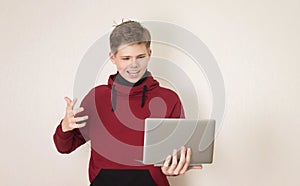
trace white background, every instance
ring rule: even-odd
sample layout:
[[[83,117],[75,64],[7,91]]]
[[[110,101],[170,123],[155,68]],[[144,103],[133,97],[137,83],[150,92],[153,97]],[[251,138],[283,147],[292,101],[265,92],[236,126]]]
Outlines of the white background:
[[[300,185],[299,173],[300,165],[300,146],[299,142],[300,128],[299,110],[300,80],[299,70],[300,16],[299,10],[300,4],[299,0],[262,0],[246,1],[242,0],[178,1],[171,0],[133,1],[97,1],[87,0],[43,1],[25,0],[21,1],[11,0],[0,0],[0,39],[1,127],[0,131],[1,145],[0,172],[0,185],[11,186],[22,185],[26,186],[41,185],[47,186],[88,185],[88,173],[89,145],[82,146],[70,155],[61,155],[55,149],[52,138],[55,128],[64,114],[65,104],[63,97],[67,95],[72,98],[74,78],[81,59],[90,46],[99,38],[110,30],[114,20],[118,22],[123,18],[165,21],[181,26],[197,35],[209,48],[217,60],[225,81],[227,105],[223,124],[216,141],[215,157],[213,165],[206,165],[202,171],[191,171],[184,175],[170,179],[171,185],[208,186],[263,186]],[[209,100],[201,112],[208,114]]]

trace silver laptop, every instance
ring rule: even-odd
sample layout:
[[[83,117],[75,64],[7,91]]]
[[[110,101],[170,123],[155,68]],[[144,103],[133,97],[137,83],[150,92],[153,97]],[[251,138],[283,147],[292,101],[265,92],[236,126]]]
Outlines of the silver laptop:
[[[177,149],[178,157],[180,156],[180,150],[182,146],[186,146],[187,148],[191,148],[192,152],[192,156],[191,160],[190,165],[194,165],[207,164],[212,163],[213,159],[214,140],[215,134],[215,120],[202,120],[180,119],[152,118],[147,118],[145,121],[144,146],[143,153],[143,164],[153,164],[156,166],[162,166],[164,161],[168,155],[172,155],[173,149]]]

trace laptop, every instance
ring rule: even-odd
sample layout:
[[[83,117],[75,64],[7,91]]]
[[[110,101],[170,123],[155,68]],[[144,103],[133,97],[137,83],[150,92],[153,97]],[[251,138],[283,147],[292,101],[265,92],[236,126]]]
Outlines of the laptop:
[[[180,157],[180,150],[182,146],[192,149],[192,155],[190,165],[195,165],[208,164],[212,163],[213,159],[214,140],[215,134],[215,120],[204,120],[182,119],[158,118],[147,118],[145,121],[144,144],[143,151],[143,164],[147,165],[149,164],[153,164],[156,166],[162,166],[165,160],[168,155],[172,155],[173,149],[177,149],[178,157]]]

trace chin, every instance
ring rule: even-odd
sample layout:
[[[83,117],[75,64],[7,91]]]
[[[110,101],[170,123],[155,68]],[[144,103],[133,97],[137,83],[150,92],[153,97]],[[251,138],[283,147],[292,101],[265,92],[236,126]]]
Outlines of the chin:
[[[127,75],[127,81],[132,82],[130,83],[135,83],[141,79],[142,77],[142,75],[139,75],[135,77],[133,77],[129,75],[128,77]]]

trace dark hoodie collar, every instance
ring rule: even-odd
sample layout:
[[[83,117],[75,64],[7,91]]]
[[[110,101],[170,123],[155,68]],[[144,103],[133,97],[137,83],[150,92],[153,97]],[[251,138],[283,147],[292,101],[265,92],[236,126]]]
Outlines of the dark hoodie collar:
[[[150,74],[147,70],[144,75],[141,77],[142,78],[135,83],[132,83],[128,81],[124,78],[121,76],[119,72],[117,72],[115,80],[116,82],[122,85],[133,87],[134,86],[138,86],[142,84],[146,79],[149,75]]]
[[[146,72],[138,82],[134,83],[129,82],[125,79],[118,73],[110,76],[108,83],[109,87],[111,87],[111,93],[112,111],[114,112],[116,108],[117,104],[117,101],[116,96],[119,95],[130,95],[132,96],[137,95],[141,95],[141,107],[143,108],[145,104],[146,98],[146,91],[150,91],[155,88],[159,86],[159,83],[155,80],[153,78],[150,72],[146,70]]]
[[[120,95],[129,96],[127,95],[133,96],[139,94],[141,94],[145,85],[147,86],[147,90],[151,90],[159,86],[159,82],[154,79],[151,74],[151,72],[147,72],[144,76],[139,82],[134,84],[134,86],[127,86],[122,84],[124,83],[118,83],[120,82],[116,81],[117,75],[117,73],[110,76],[108,80],[108,87],[112,88],[114,85],[116,93],[116,94]]]

